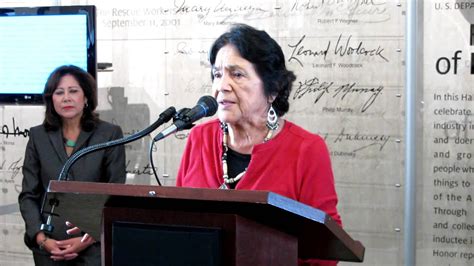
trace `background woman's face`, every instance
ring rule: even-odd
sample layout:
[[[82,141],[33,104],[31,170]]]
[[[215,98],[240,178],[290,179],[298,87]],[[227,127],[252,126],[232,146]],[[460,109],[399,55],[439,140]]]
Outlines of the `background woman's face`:
[[[218,51],[215,62],[213,66],[213,77],[214,75],[213,85],[214,95],[219,105],[218,112],[218,116],[221,121],[232,124],[237,124],[255,121],[260,121],[261,117],[265,118],[269,104],[267,99],[264,94],[263,82],[258,75],[254,68],[253,64],[242,57],[233,45],[227,44]]]
[[[77,81],[73,76],[68,74],[62,77],[59,82],[58,86],[53,93],[52,99],[55,110],[62,119],[70,119],[79,118],[82,116],[84,108],[86,101],[83,90],[80,86]]]

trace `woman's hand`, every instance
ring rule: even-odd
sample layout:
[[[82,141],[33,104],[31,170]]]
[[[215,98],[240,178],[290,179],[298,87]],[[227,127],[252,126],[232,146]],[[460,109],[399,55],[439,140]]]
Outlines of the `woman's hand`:
[[[69,229],[65,232],[69,235],[73,235],[82,233],[82,230],[78,227],[75,226],[75,225],[68,221],[66,221],[66,225],[72,229]],[[88,242],[90,238],[92,241],[93,239],[93,243],[96,241],[87,233],[85,233],[82,238],[81,241],[82,242]]]
[[[87,240],[83,242],[81,237],[78,237],[60,241],[55,241],[57,248],[50,251],[51,255],[50,258],[56,261],[63,260],[71,260],[77,257],[80,252],[85,249],[91,245],[95,242],[92,238],[88,238]]]
[[[86,233],[83,237],[77,237],[65,240],[59,241],[48,241],[53,242],[52,249],[47,249],[51,254],[50,258],[56,261],[67,260],[71,260],[77,257],[81,251],[92,245],[96,241]],[[70,229],[65,232],[69,235],[73,235],[82,233],[81,229],[75,226],[67,220],[66,224]]]
[[[43,239],[39,245],[41,249],[46,251],[46,252],[50,253],[54,251],[60,251],[59,246],[55,243],[57,242],[56,240],[52,238],[47,237]]]
[[[70,245],[68,244],[61,243],[61,241],[58,241],[52,238],[47,237],[43,232],[40,232],[36,237],[37,243],[40,248],[41,249],[53,255],[50,258],[56,261],[61,260],[70,260],[75,258],[79,255],[76,253],[70,253],[70,250],[65,251],[66,249],[70,247]]]

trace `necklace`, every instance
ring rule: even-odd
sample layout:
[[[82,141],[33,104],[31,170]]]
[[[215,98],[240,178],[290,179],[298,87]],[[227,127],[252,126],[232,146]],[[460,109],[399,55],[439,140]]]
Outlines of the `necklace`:
[[[69,147],[74,148],[76,144],[76,142],[72,140],[64,138],[64,143],[66,147]]]
[[[223,131],[223,135],[222,146],[223,150],[222,159],[222,163],[223,177],[224,181],[220,187],[218,188],[221,189],[229,189],[228,184],[232,184],[237,182],[238,181],[243,177],[247,170],[247,168],[242,172],[238,174],[233,178],[229,178],[228,173],[227,157],[228,149],[228,125],[225,123],[221,123],[221,127]],[[267,133],[264,139],[264,143],[271,139],[275,130],[278,128],[278,123],[277,126],[273,128],[269,128]]]

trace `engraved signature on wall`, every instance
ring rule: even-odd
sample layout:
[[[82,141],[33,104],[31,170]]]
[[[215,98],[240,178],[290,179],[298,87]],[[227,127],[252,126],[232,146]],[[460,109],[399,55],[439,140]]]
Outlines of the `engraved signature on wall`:
[[[153,175],[153,170],[149,162],[145,165],[141,165],[131,166],[131,160],[128,160],[126,164],[126,172],[127,174],[144,175]],[[156,166],[154,170],[158,170]]]
[[[391,137],[389,135],[381,134],[364,134],[357,131],[354,133],[347,133],[345,128],[343,127],[333,142],[336,143],[345,141],[356,142],[362,142],[367,143],[353,150],[353,152],[357,152],[368,148],[373,146],[378,147],[379,151],[382,151]]]
[[[200,19],[208,18],[211,13],[213,17],[217,16],[234,17],[238,15],[248,19],[255,17],[259,18],[263,14],[268,13],[268,11],[261,7],[257,5],[250,4],[240,5],[241,4],[234,5],[230,5],[224,1],[220,1],[214,5],[190,4],[187,3],[186,0],[180,1],[174,1],[174,13],[178,15],[181,14],[198,14]]]
[[[20,178],[23,176],[19,175],[22,168],[23,159],[24,158],[20,157],[19,158],[11,160],[4,159],[4,160],[0,162],[0,171],[2,175],[2,178],[0,178],[0,184],[13,184],[15,189],[16,193],[20,193],[21,191],[21,182]],[[4,193],[8,193],[8,188],[5,186],[3,186],[2,191]]]
[[[322,81],[316,77],[314,77],[302,81],[298,81],[298,84],[293,94],[293,100],[297,100],[306,97],[311,97],[312,94],[314,98],[314,104],[318,103],[321,99],[325,95],[342,100],[353,95],[365,97],[365,100],[362,105],[361,112],[367,111],[381,94],[385,87],[381,85],[375,86],[360,86],[355,82],[351,82],[336,86],[334,82]]]
[[[376,57],[386,62],[390,62],[384,55],[383,53],[385,49],[381,45],[371,46],[364,43],[364,41],[354,41],[351,34],[346,39],[341,33],[334,45],[331,40],[327,41],[326,43],[321,45],[323,49],[309,47],[305,46],[306,35],[304,35],[294,44],[288,44],[288,47],[292,48],[288,61],[289,62],[295,61],[302,67],[304,66],[303,62],[303,58],[320,57],[326,62],[328,55],[333,55],[339,57],[354,57],[358,58],[369,57]]]
[[[1,128],[0,134],[6,136],[7,139],[10,136],[16,137],[20,137],[27,138],[29,135],[29,129],[21,129],[18,125],[17,127],[15,119],[16,118],[12,117],[12,122],[11,127],[7,124],[3,124]]]
[[[301,1],[299,0],[295,0],[291,5],[289,12],[311,12],[312,14],[319,15],[323,17],[330,17],[341,16],[350,19],[364,19],[373,23],[386,21],[386,20],[390,19],[390,15],[387,11],[388,1],[380,0],[348,0],[328,1],[320,0],[322,1],[305,0]]]

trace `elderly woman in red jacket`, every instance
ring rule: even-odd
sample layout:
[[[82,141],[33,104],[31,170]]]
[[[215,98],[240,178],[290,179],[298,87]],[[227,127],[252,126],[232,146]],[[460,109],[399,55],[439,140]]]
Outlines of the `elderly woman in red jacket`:
[[[325,211],[341,225],[341,220],[336,207],[338,202],[328,149],[323,139],[319,136],[308,131],[281,117],[289,110],[289,96],[295,76],[292,72],[286,69],[284,56],[281,47],[265,32],[243,24],[237,24],[217,39],[212,46],[210,52],[211,73],[214,95],[218,103],[218,119],[212,120],[194,127],[190,133],[182,159],[177,178],[177,186],[209,188],[257,190],[271,191]],[[333,265],[337,262],[323,261],[301,262],[310,265]]]

